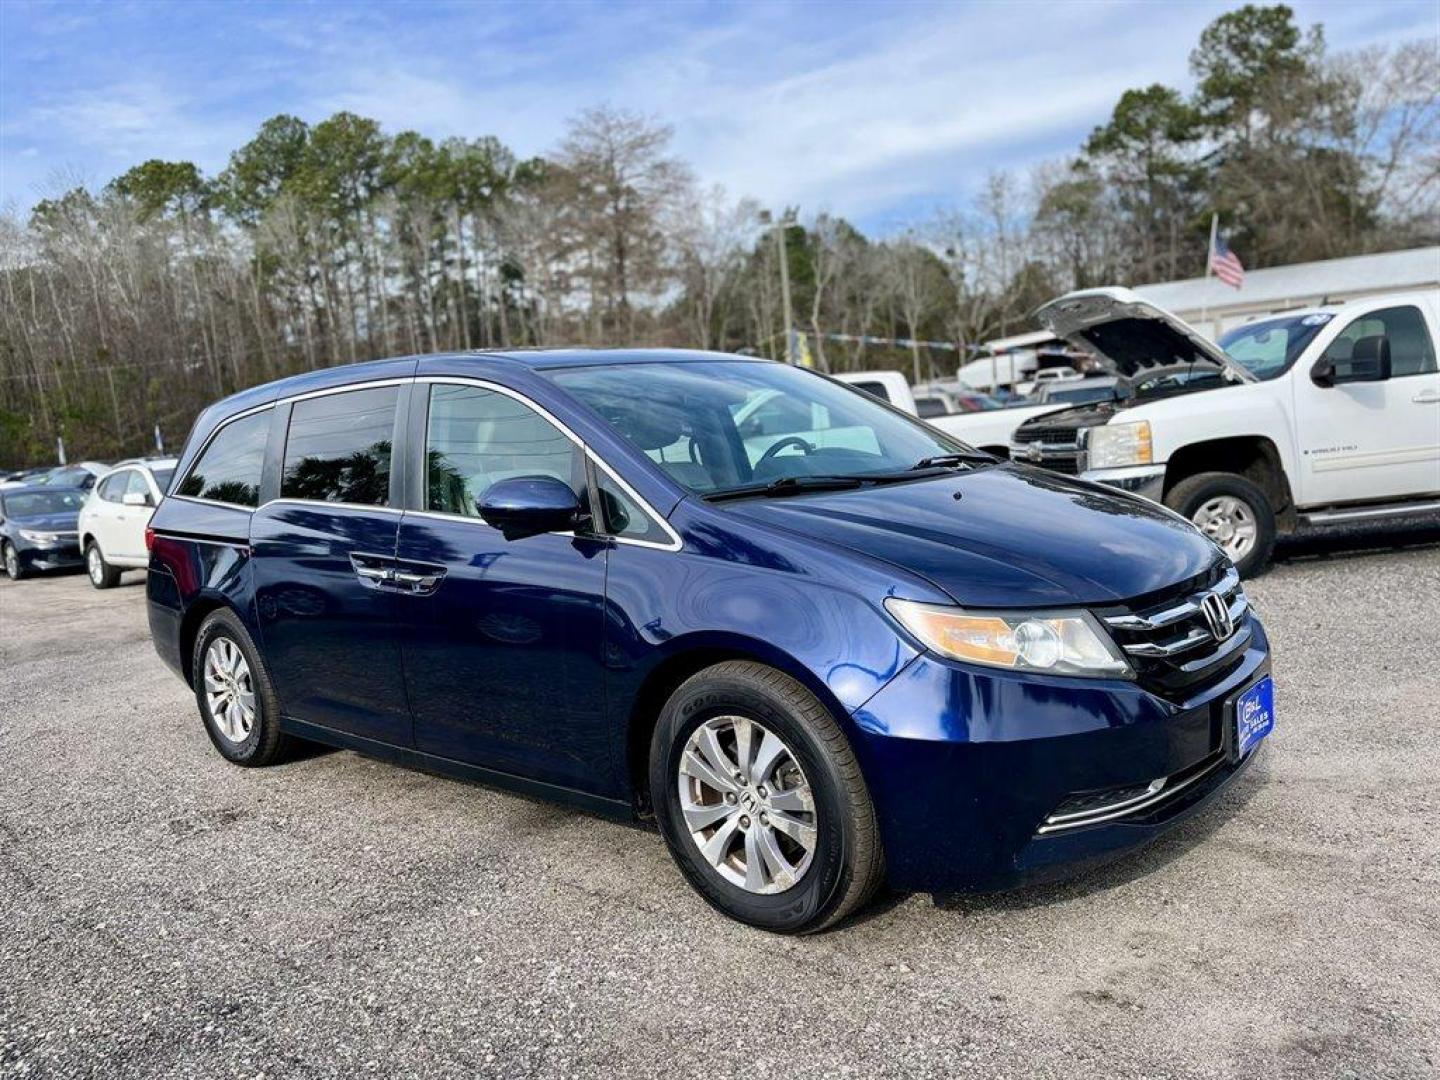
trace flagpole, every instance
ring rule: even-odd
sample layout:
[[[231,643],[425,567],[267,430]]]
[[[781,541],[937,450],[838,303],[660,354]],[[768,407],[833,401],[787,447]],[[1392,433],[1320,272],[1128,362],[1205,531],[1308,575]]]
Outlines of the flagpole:
[[[1211,329],[1206,325],[1208,321],[1208,282],[1212,273],[1212,260],[1215,250],[1215,244],[1218,233],[1218,212],[1212,212],[1212,217],[1209,241],[1205,262],[1205,272],[1204,279],[1206,286],[1202,291],[1202,307],[1201,324],[1206,334],[1212,334]]]

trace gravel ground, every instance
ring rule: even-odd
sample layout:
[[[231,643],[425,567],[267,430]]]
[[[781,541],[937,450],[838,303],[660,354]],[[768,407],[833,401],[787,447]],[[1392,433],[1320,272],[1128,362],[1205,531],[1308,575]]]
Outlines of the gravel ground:
[[[723,920],[690,894],[655,833],[336,752],[322,752],[267,771],[231,768],[209,747],[187,689],[152,654],[139,574],[105,594],[79,576],[0,584],[0,1075],[207,1076],[735,1076],[1418,1077],[1440,1073],[1440,526],[1422,526],[1292,540],[1276,568],[1249,589],[1274,639],[1279,722],[1274,738],[1228,799],[1137,856],[1064,885],[989,897],[890,896],[847,925],[813,939],[777,939]]]

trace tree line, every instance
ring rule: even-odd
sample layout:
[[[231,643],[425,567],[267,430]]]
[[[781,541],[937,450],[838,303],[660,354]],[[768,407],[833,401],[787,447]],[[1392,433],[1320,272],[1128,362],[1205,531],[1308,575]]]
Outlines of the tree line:
[[[1210,213],[1220,213],[1230,243],[1251,268],[1436,242],[1440,232],[1440,80],[1433,41],[1331,54],[1319,26],[1302,31],[1288,7],[1248,5],[1215,19],[1192,52],[1193,93],[1157,85],[1128,91],[1072,157],[1019,173],[989,173],[975,198],[886,237],[868,237],[841,216],[765,210],[754,200],[703,187],[670,149],[670,129],[649,118],[602,106],[578,114],[552,153],[523,160],[494,137],[434,139],[343,111],[313,125],[287,114],[269,118],[214,177],[185,161],[146,160],[95,192],[79,185],[40,202],[27,217],[0,215],[0,465],[49,461],[61,435],[72,458],[113,458],[145,450],[157,423],[175,448],[197,412],[216,397],[293,372],[395,354],[556,344],[689,346],[785,355],[780,258],[789,276],[791,316],[819,366],[832,370],[901,365],[918,378],[951,371],[981,340],[1026,328],[1027,312],[1066,288],[1184,278],[1203,273]],[[947,342],[948,350],[878,345],[865,337]]]

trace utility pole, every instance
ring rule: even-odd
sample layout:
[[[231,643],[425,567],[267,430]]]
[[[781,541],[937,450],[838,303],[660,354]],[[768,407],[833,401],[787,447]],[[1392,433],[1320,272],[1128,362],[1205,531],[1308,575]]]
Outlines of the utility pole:
[[[786,219],[783,217],[773,225],[778,260],[780,269],[784,333],[784,353],[785,363],[793,365],[796,361],[793,349],[793,333],[790,288],[785,236]]]

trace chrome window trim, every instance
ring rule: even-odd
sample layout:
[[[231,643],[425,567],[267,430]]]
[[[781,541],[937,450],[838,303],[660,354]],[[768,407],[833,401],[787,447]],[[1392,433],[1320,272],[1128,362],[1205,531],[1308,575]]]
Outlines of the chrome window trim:
[[[200,537],[165,529],[154,530],[156,536],[183,542],[189,542],[231,548],[247,552],[250,550],[250,544],[246,541],[220,540]]]
[[[400,515],[406,512],[402,509],[386,505],[368,504],[289,497],[282,496],[267,501],[255,509],[259,510],[280,504],[322,508],[337,508]]]
[[[621,544],[678,552],[684,546],[680,536],[652,506],[602,458],[550,411],[519,391],[485,379],[460,376],[416,376],[415,383],[471,386],[499,393],[531,409],[555,427],[591,461],[608,475],[670,539],[665,543],[631,538],[605,533],[596,536]],[[444,512],[417,510],[408,512],[418,515],[482,525],[487,528],[494,528],[478,518]],[[547,534],[574,537],[573,530]]]
[[[252,514],[260,508],[218,500],[173,494],[165,498],[207,506],[215,506],[238,510]]]
[[[197,451],[182,481],[173,485],[178,491],[216,436],[230,424],[260,412],[303,400],[358,390],[409,384],[436,384],[472,386],[502,394],[533,410],[556,428],[614,481],[670,539],[664,543],[607,534],[596,535],[619,544],[670,551],[680,551],[684,545],[678,533],[623,477],[550,411],[521,392],[493,381],[467,376],[428,375],[370,380],[291,395],[252,407],[227,418],[217,425]],[[330,507],[343,507],[430,517],[491,527],[480,518],[425,510],[406,510],[392,507],[279,497],[253,507],[216,500],[175,494],[164,496],[202,505],[222,506],[253,513],[277,503]],[[575,537],[573,531],[548,534]]]
[[[221,421],[210,433],[197,451],[185,473],[177,484],[172,477],[172,486],[178,490],[188,478],[211,443],[226,426],[252,415],[298,401],[357,390],[375,388],[392,385],[398,386],[413,382],[413,378],[404,376],[370,380],[300,393],[279,398],[244,410]],[[169,497],[196,503],[223,506],[245,510],[253,513],[277,499],[252,507],[216,500],[175,494]],[[316,501],[316,505],[336,505]],[[291,500],[305,502],[313,500]]]

